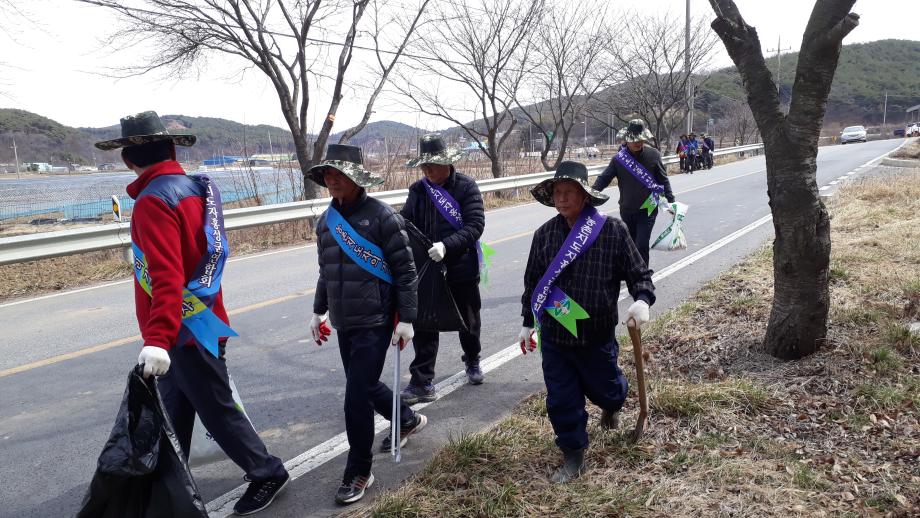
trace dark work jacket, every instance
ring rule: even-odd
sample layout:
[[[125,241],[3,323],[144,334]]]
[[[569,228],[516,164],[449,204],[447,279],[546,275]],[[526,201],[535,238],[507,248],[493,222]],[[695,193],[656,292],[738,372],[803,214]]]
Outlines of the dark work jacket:
[[[355,204],[343,208],[335,199],[332,204],[361,236],[380,247],[391,272],[393,284],[389,284],[365,270],[346,255],[336,241],[326,223],[326,212],[320,217],[316,228],[319,274],[314,301],[314,313],[323,314],[328,311],[331,324],[336,330],[345,330],[393,325],[394,314],[398,312],[400,321],[410,323],[415,321],[417,313],[417,275],[403,220],[391,207],[369,196],[363,190]]]
[[[619,204],[621,212],[634,212],[638,211],[651,192],[614,158],[607,167],[595,181],[593,188],[602,192],[616,177],[620,193]],[[669,180],[658,150],[646,144],[638,156],[633,155],[653,176],[657,182],[664,187],[663,196],[670,202],[674,202],[674,197]]]
[[[479,266],[477,243],[483,232],[485,220],[483,200],[476,182],[471,178],[458,172],[452,168],[452,172],[442,187],[460,204],[462,217],[462,226],[458,231],[442,216],[428,195],[427,188],[422,180],[417,181],[410,186],[408,198],[400,213],[406,220],[410,221],[434,242],[442,242],[446,249],[445,263],[447,267],[447,283],[478,282]]]

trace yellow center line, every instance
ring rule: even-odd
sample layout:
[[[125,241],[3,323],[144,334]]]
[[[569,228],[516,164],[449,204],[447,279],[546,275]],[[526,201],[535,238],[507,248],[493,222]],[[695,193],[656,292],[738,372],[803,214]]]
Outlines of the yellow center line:
[[[0,371],[0,378],[54,364],[139,341],[141,340],[141,335],[135,335],[130,337],[119,339],[65,354]],[[315,288],[300,293],[290,294],[235,309],[228,312],[229,317],[253,311],[315,293]],[[691,188],[675,194],[683,194],[728,181],[763,172],[766,170],[760,170],[743,174]],[[534,234],[534,229],[490,241],[489,244],[493,245],[521,238]],[[619,210],[615,209],[607,212],[609,215]]]
[[[0,371],[0,378],[73,359],[125,345],[141,341],[141,334],[123,338],[45,359]],[[234,316],[315,293],[315,288],[303,292],[291,294],[249,305],[229,311],[227,315]]]

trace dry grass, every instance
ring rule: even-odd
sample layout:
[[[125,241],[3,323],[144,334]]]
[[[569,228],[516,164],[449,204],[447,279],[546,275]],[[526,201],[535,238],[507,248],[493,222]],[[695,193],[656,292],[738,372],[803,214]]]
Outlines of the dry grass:
[[[893,158],[910,159],[920,159],[920,139],[914,139],[913,142],[909,143],[891,155]]]
[[[781,362],[759,352],[771,301],[772,256],[766,246],[644,330],[650,383],[651,427],[639,445],[628,444],[625,431],[605,432],[597,427],[598,410],[591,406],[589,472],[566,486],[551,486],[546,479],[560,459],[546,414],[545,399],[540,393],[524,401],[512,415],[485,432],[458,438],[439,452],[428,466],[396,491],[379,495],[370,507],[351,511],[357,516],[918,516],[920,505],[920,342],[905,331],[905,324],[918,318],[920,301],[920,172],[901,173],[844,187],[831,202],[833,242],[831,282],[832,302],[828,345],[811,357],[795,362]],[[628,376],[632,371],[630,344],[623,340],[620,361]],[[632,393],[621,421],[630,424],[635,418],[635,399]]]

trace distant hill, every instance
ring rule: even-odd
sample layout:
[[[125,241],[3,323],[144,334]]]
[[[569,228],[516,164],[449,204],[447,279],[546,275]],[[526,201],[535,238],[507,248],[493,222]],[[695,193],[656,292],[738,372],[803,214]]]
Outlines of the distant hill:
[[[847,125],[854,124],[877,125],[882,123],[885,93],[889,93],[888,106],[888,123],[901,123],[904,119],[904,112],[906,108],[920,103],[920,42],[903,40],[881,40],[875,42],[852,44],[843,47],[828,102],[825,125]],[[697,104],[698,109],[706,113],[721,96],[744,100],[745,96],[739,75],[733,67],[713,72],[701,87],[701,97]],[[798,57],[797,53],[782,54],[780,81],[781,102],[788,105],[795,76]],[[771,57],[766,61],[772,72],[776,73],[776,57]]]
[[[14,159],[11,144],[15,140],[21,162],[52,162],[56,165],[120,162],[118,151],[103,152],[95,148],[92,143],[101,140],[116,138],[120,135],[120,125],[98,128],[71,128],[46,117],[19,109],[0,109],[0,163],[12,163]],[[161,118],[169,131],[193,133],[199,138],[196,145],[190,148],[179,148],[180,160],[199,161],[215,155],[247,155],[270,153],[294,153],[293,142],[289,131],[278,127],[267,125],[246,125],[226,119],[177,115],[162,115]],[[414,141],[423,131],[411,126],[391,121],[370,122],[364,130],[351,140],[350,144],[361,146],[378,145],[385,137],[391,141]],[[329,143],[337,142],[342,132],[330,136]]]

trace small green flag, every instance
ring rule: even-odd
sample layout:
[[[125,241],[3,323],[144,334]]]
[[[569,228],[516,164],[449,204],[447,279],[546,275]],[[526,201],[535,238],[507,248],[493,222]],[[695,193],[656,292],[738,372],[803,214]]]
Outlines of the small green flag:
[[[559,290],[555,290],[562,296],[559,300],[551,300],[549,304],[544,309],[573,335],[577,338],[577,320],[590,318],[588,314],[579,304]]]
[[[489,280],[489,270],[492,265],[492,256],[495,255],[495,250],[484,242],[480,241],[479,243],[480,249],[480,284],[487,287]]]
[[[647,209],[647,215],[650,216],[654,211],[657,207],[657,203],[653,195],[650,194],[648,198],[644,201],[640,209]]]

